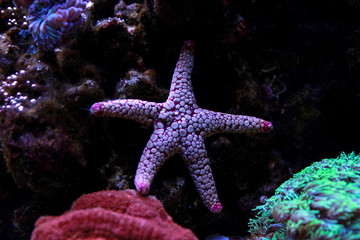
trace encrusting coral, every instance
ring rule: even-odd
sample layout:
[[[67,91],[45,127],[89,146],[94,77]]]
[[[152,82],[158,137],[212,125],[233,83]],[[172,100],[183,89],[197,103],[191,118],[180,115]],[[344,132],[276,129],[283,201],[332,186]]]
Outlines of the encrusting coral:
[[[47,195],[58,194],[63,190],[69,191],[70,186],[75,186],[79,178],[79,170],[85,166],[89,158],[86,154],[86,127],[83,122],[88,116],[86,111],[81,112],[79,109],[103,98],[103,92],[97,81],[97,69],[88,64],[78,64],[77,70],[71,72],[74,79],[68,80],[66,87],[59,87],[66,79],[59,75],[55,76],[57,71],[54,67],[39,56],[24,53],[17,62],[11,61],[14,66],[20,70],[6,77],[0,77],[0,144],[8,170],[20,188],[26,186],[35,192]],[[68,75],[69,68],[62,65],[63,57],[58,57],[57,66],[61,66],[60,70],[64,76]],[[60,55],[65,51],[58,51],[56,55]],[[63,54],[69,59],[70,54]],[[10,66],[4,72],[10,71]]]
[[[282,184],[276,191],[275,195],[268,199],[264,205],[259,206],[254,210],[258,210],[257,219],[251,219],[249,224],[253,239],[310,239],[314,240],[321,239],[360,239],[360,156],[353,153],[347,155],[343,153],[338,158],[330,159],[323,159],[322,161],[314,163],[293,176],[293,178]]]
[[[162,205],[155,197],[149,197],[145,198],[136,193],[136,191],[130,189],[123,191],[107,190],[83,195],[73,203],[71,209],[58,217],[48,216],[39,218],[35,225],[31,240],[36,240],[51,239],[55,240],[66,239],[101,239],[108,240],[112,239],[155,240],[174,240],[178,239],[187,240],[196,240],[197,238],[190,230],[183,228],[172,221],[172,218],[167,214]]]

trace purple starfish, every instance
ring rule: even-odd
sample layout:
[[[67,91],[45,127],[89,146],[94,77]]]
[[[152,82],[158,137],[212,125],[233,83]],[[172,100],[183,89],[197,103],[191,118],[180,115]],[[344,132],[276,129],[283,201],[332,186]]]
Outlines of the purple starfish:
[[[264,120],[255,117],[222,113],[199,108],[196,103],[191,82],[191,73],[194,61],[194,41],[185,41],[183,48],[176,66],[172,80],[170,93],[166,102],[160,103],[129,99],[122,99],[105,102],[100,102],[93,104],[90,110],[93,115],[100,116],[106,116],[130,119],[146,124],[154,124],[154,130],[142,154],[135,177],[135,184],[137,191],[143,194],[147,194],[153,179],[155,175],[165,161],[175,154],[180,154],[185,162],[189,170],[198,191],[205,204],[212,212],[217,213],[221,211],[222,207],[218,197],[205,146],[205,138],[216,133],[269,132],[272,128],[272,124]]]

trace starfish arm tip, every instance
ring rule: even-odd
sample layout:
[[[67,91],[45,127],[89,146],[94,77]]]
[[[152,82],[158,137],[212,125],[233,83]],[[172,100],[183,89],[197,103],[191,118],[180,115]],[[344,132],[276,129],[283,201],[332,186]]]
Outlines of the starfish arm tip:
[[[195,44],[193,40],[186,40],[184,43],[183,48],[187,50],[191,50],[189,51],[193,52],[195,48]]]
[[[267,133],[271,131],[273,128],[273,126],[271,122],[265,121],[262,123],[262,128],[263,132]]]
[[[222,207],[221,203],[216,203],[210,206],[210,211],[214,213],[220,213],[222,209]]]
[[[98,116],[100,116],[102,112],[101,106],[103,105],[99,102],[94,104],[93,104],[90,109],[90,113],[93,115]]]
[[[147,183],[143,181],[140,182],[140,181],[136,182],[135,183],[136,189],[141,195],[145,195],[148,194],[148,193],[150,189],[150,185]]]

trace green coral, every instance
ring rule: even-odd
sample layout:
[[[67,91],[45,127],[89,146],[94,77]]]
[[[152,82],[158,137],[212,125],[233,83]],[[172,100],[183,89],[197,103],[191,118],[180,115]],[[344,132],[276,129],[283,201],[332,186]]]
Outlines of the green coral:
[[[324,159],[320,162],[316,162],[295,175],[289,180],[284,183],[276,190],[275,195],[268,199],[264,205],[259,206],[254,210],[258,211],[256,219],[250,219],[249,225],[250,231],[253,235],[262,239],[345,239],[360,239],[360,155],[342,153],[338,158],[332,159]]]

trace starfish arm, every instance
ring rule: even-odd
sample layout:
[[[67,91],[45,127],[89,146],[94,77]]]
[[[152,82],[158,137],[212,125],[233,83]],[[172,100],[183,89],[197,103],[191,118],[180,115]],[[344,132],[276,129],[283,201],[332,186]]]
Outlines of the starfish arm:
[[[222,210],[222,206],[219,200],[216,188],[214,179],[212,173],[203,138],[199,135],[193,134],[192,135],[193,140],[197,140],[195,145],[189,146],[187,147],[182,156],[189,170],[195,185],[204,203],[208,208],[211,212],[218,213]]]
[[[175,105],[180,104],[182,105],[187,104],[192,105],[196,105],[196,101],[195,99],[191,82],[191,77],[192,69],[194,65],[194,53],[195,45],[193,41],[187,40],[184,44],[172,78],[170,93],[167,101],[174,101]]]
[[[93,115],[98,116],[103,116],[116,117],[135,120],[136,121],[147,124],[152,123],[158,116],[161,108],[161,104],[140,100],[136,100],[119,99],[111,101],[104,102],[100,102],[96,103],[91,106],[90,111]]]
[[[176,148],[178,144],[174,138],[169,133],[164,131],[163,124],[159,122],[155,124],[155,129],[148,142],[143,152],[136,172],[134,181],[137,191],[144,195],[148,193],[153,179],[160,168],[166,160],[178,152]]]
[[[212,111],[203,109],[199,109],[201,110],[196,110],[198,117],[199,121],[198,126],[199,124],[198,130],[203,132],[204,136],[209,136],[216,133],[244,133],[248,132],[259,133],[268,133],[273,128],[272,123],[256,117],[243,115],[236,115],[217,112]]]

